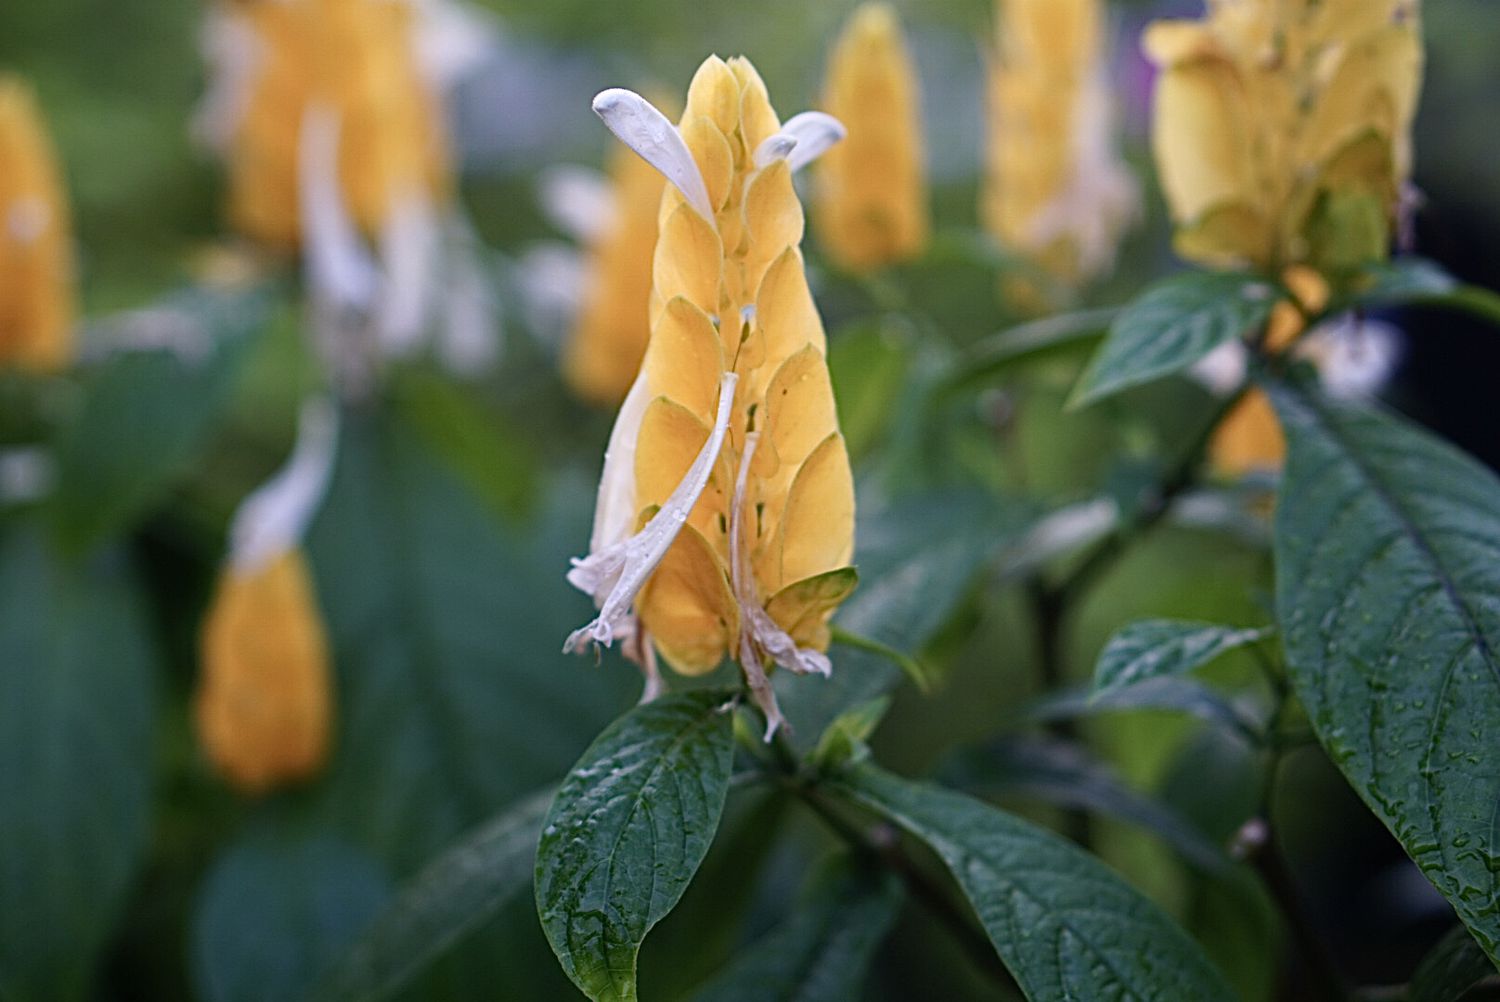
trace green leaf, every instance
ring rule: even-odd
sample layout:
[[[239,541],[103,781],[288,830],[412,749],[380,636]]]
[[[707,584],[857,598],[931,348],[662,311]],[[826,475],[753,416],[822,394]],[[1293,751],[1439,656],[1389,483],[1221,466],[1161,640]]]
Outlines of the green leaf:
[[[1497,968],[1463,926],[1457,926],[1441,939],[1423,959],[1414,973],[1409,986],[1408,1002],[1458,1002],[1480,981],[1487,978],[1496,979]]]
[[[731,693],[716,689],[671,694],[634,708],[608,727],[588,748],[563,783],[549,813],[537,853],[535,880],[537,908],[545,933],[569,978],[592,1000],[636,1000],[636,960],[642,940],[679,900],[708,850],[723,811],[733,760],[732,714],[723,708]]]
[[[824,731],[810,758],[812,765],[823,770],[832,770],[869,754],[865,744],[884,718],[891,706],[891,696],[885,695],[854,707],[837,717]]]
[[[279,1002],[301,998],[323,968],[341,953],[386,901],[390,890],[384,874],[374,862],[348,845],[325,837],[285,841],[261,831],[236,844],[221,856],[205,880],[192,930],[192,966],[199,997],[206,1002]]]
[[[1119,309],[1097,309],[1050,316],[1009,328],[975,343],[951,363],[951,373],[941,384],[941,392],[953,392],[991,378],[1015,365],[1050,357],[1098,340],[1109,330],[1120,314]]]
[[[1356,790],[1453,906],[1492,959],[1500,956],[1500,762],[1494,752],[1494,728],[1500,709],[1500,480],[1472,459],[1406,423],[1384,413],[1339,406],[1288,385],[1275,385],[1271,393],[1290,448],[1275,519],[1276,604],[1293,682],[1319,739]]]
[[[179,350],[165,348],[122,351],[109,357],[83,379],[81,412],[61,433],[57,445],[57,479],[53,511],[60,537],[77,552],[127,528],[153,506],[192,468],[195,458],[208,443],[218,418],[226,409],[265,311],[259,297],[186,293],[173,297],[135,324],[179,325],[196,340]]]
[[[1045,695],[1023,707],[1015,715],[1015,722],[1046,723],[1111,713],[1141,710],[1172,710],[1184,713],[1237,734],[1251,744],[1259,744],[1265,727],[1265,721],[1253,711],[1215,690],[1192,679],[1181,677],[1158,677],[1104,693],[1074,689]]]
[[[857,461],[877,443],[890,425],[912,358],[911,339],[904,330],[890,322],[866,322],[837,332],[828,341],[828,366],[835,390],[840,425],[850,455]]]
[[[442,853],[405,884],[349,951],[320,980],[312,997],[320,1002],[369,1002],[389,998],[432,961],[497,914],[505,904],[529,886],[543,821],[554,793],[550,790],[522,799]]]
[[[1076,743],[1043,736],[1013,736],[1002,738],[957,758],[942,771],[945,782],[996,798],[1016,797],[1030,799],[1069,809],[1093,811],[1130,823],[1157,835],[1197,869],[1216,873],[1228,867],[1228,860],[1221,848],[1168,806],[1132,790],[1112,769],[1091,757],[1087,750]]]
[[[1185,675],[1211,662],[1223,654],[1259,641],[1269,635],[1269,629],[1234,628],[1216,624],[1168,620],[1145,620],[1127,625],[1112,636],[1101,653],[1096,665],[1093,683],[1095,698],[1103,698],[1109,694],[1152,679]]]
[[[1128,306],[1113,324],[1106,339],[1075,388],[1069,406],[1076,409],[1121,391],[1174,373],[1198,361],[1220,345],[1253,332],[1267,322],[1278,293],[1276,286],[1257,277],[1234,273],[1190,272],[1161,281]]]
[[[903,779],[867,764],[850,771],[836,788],[852,800],[884,816],[927,844],[941,859],[968,898],[1000,957],[1030,1000],[1101,999],[1220,1002],[1233,994],[1188,935],[1156,906],[1100,862],[1053,833],[962,794]]]
[[[342,426],[338,467],[306,541],[338,669],[338,745],[312,806],[316,814],[343,836],[372,851],[399,877],[407,877],[466,830],[563,773],[592,738],[638,690],[638,674],[621,667],[609,672],[561,653],[561,638],[586,615],[588,601],[568,587],[561,573],[578,539],[587,537],[586,490],[557,490],[543,509],[548,519],[519,531],[501,524],[405,423],[377,413],[349,412]]]
[[[811,879],[800,905],[785,922],[745,949],[744,954],[695,995],[695,1002],[841,1002],[859,997],[870,961],[896,919],[903,897],[900,882],[888,871],[872,869],[845,855],[825,862]]]
[[[1459,288],[1459,282],[1437,263],[1421,257],[1401,257],[1366,267],[1354,281],[1354,291],[1350,298],[1353,303],[1370,306],[1384,306],[1445,296]]]
[[[92,982],[93,966],[116,920],[147,839],[155,702],[155,660],[146,619],[134,596],[139,584],[118,552],[104,550],[79,563],[58,558],[41,528],[10,521],[0,531],[0,935],[0,998],[15,1002],[79,999]]]

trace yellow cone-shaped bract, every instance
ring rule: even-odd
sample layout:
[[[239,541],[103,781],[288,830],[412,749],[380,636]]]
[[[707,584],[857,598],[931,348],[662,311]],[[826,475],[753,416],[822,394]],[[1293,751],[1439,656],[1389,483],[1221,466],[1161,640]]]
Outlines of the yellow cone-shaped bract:
[[[610,171],[614,210],[613,218],[589,248],[589,276],[577,324],[564,355],[563,371],[572,389],[583,398],[601,405],[617,405],[624,399],[640,366],[650,334],[649,304],[652,285],[652,260],[657,238],[657,218],[665,181],[655,168],[623,146],[614,153]]]
[[[416,60],[413,29],[414,9],[410,0],[241,0],[228,4],[222,13],[253,46],[237,120],[228,135],[231,216],[235,225],[252,237],[290,247],[300,242],[299,155],[308,108],[326,109],[337,121],[339,184],[349,216],[367,233],[378,231],[396,201],[408,193],[432,195],[446,188],[449,167],[440,107]]]
[[[997,0],[997,49],[990,67],[987,162],[980,210],[986,228],[1005,246],[1025,256],[1063,282],[1076,283],[1110,268],[1119,237],[1136,212],[1137,188],[1116,153],[1104,66],[1104,12],[1100,0]]]
[[[30,90],[14,78],[0,77],[0,365],[43,371],[59,369],[70,361],[74,352],[75,287],[69,213],[55,157]]]
[[[866,3],[856,10],[830,52],[823,101],[825,110],[844,124],[848,136],[824,155],[817,167],[815,219],[819,241],[842,267],[860,272],[919,256],[927,243],[930,225],[917,75],[896,14],[888,3]]]
[[[211,762],[234,786],[248,793],[258,793],[311,776],[320,770],[327,756],[333,715],[328,646],[308,567],[299,550],[281,552],[248,571],[226,564],[216,589],[201,635],[202,672],[195,708],[199,738]]]
[[[839,428],[825,357],[825,333],[808,287],[799,246],[805,221],[786,158],[757,167],[755,153],[781,126],[760,78],[748,60],[711,58],[703,63],[691,84],[680,131],[703,177],[714,218],[707,219],[672,185],[664,193],[654,265],[652,334],[641,372],[647,399],[634,445],[635,507],[644,517],[664,503],[710,435],[724,373],[738,374],[728,435],[713,475],[667,555],[637,598],[635,609],[667,662],[683,673],[706,673],[726,655],[739,656],[751,626],[748,608],[766,609],[779,627],[810,648],[827,649],[826,621],[853,585],[854,491],[847,453]],[[730,552],[737,476],[752,431],[759,438],[745,477],[737,557]],[[731,574],[735,558],[747,570],[752,596],[737,592]]]
[[[1176,228],[1176,247],[1185,258],[1215,266],[1254,266],[1270,270],[1301,262],[1332,273],[1385,257],[1411,166],[1410,129],[1419,97],[1423,58],[1418,0],[1209,0],[1204,19],[1156,22],[1145,33],[1145,51],[1161,70],[1155,97],[1153,144],[1159,172]]]

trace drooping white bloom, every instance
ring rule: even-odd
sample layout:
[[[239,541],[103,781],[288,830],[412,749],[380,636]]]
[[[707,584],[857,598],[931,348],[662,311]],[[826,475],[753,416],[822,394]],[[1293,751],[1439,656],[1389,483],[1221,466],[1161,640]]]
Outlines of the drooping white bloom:
[[[331,478],[337,448],[338,428],[338,409],[331,399],[319,395],[304,402],[300,414],[297,438],[292,455],[282,469],[241,503],[230,528],[230,562],[238,572],[249,574],[272,559],[297,547],[321,504]]]

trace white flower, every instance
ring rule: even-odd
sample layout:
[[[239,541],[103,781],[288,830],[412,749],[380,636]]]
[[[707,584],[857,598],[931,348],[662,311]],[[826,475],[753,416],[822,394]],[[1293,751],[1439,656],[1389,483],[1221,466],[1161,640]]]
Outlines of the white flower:
[[[278,555],[296,547],[321,504],[329,483],[336,455],[338,431],[338,413],[336,405],[326,397],[318,396],[304,402],[300,415],[297,439],[292,455],[282,469],[241,503],[230,526],[230,561],[237,572],[249,574]]]
[[[1388,323],[1347,314],[1314,328],[1298,345],[1297,354],[1312,361],[1317,369],[1324,389],[1335,398],[1356,399],[1374,396],[1388,381],[1401,361],[1402,340],[1400,331]]]

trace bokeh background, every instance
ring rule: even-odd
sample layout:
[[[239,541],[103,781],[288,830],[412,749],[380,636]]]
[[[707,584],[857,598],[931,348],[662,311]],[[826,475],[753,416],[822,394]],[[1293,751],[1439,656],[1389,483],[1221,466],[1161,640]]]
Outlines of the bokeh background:
[[[556,655],[562,636],[587,615],[587,603],[560,582],[565,558],[583,545],[597,462],[611,418],[572,399],[555,373],[568,297],[546,255],[569,244],[538,205],[538,176],[558,162],[600,166],[612,140],[589,111],[589,97],[608,85],[679,91],[707,52],[750,55],[783,113],[815,105],[827,43],[854,4],[845,0],[485,0],[492,41],[482,66],[459,89],[449,122],[462,169],[460,196],[484,243],[504,314],[504,362],[457,403],[435,376],[413,378],[401,399],[427,437],[384,444],[380,460],[349,449],[339,476],[365,476],[423,525],[422,552],[367,553],[351,525],[384,517],[378,505],[327,512],[316,548],[357,578],[389,564],[441,566],[451,591],[478,607],[435,612],[449,643],[497,665],[491,682],[466,696],[488,706],[482,726],[431,719],[428,735],[389,721],[390,748],[366,716],[368,756],[344,756],[326,789],[253,804],[225,790],[201,760],[185,710],[195,679],[197,634],[231,510],[285,455],[309,367],[295,307],[275,311],[214,447],[131,540],[162,665],[145,856],[84,996],[112,1000],[273,998],[348,936],[426,857],[495,808],[559,776],[596,731],[634,699],[636,679],[613,657],[601,667]],[[74,207],[84,307],[90,319],[153,303],[184,285],[225,233],[222,166],[193,143],[188,124],[205,85],[198,35],[205,6],[185,0],[15,0],[0,6],[0,68],[33,82],[61,154]],[[1500,290],[1499,11],[1492,0],[1432,0],[1424,12],[1430,60],[1417,130],[1418,249],[1463,279]],[[1315,749],[1296,752],[1280,793],[1286,840],[1316,920],[1360,982],[1400,981],[1450,919],[1443,903]],[[1000,588],[933,641],[945,679],[929,697],[905,689],[876,747],[898,771],[959,770],[1030,691],[1031,632],[1018,591]],[[772,802],[739,804],[698,888],[648,943],[643,963],[646,998],[674,998],[781,913],[824,841],[807,819],[791,817],[792,836],[770,847],[761,834],[788,806]],[[1071,674],[1083,678],[1104,638],[1126,619],[1159,614],[1252,623],[1268,605],[1268,558],[1258,546],[1176,528],[1159,533],[1101,583],[1065,641]],[[973,231],[983,135],[983,50],[993,12],[984,0],[910,0],[900,3],[921,72],[938,230]],[[1494,331],[1455,313],[1412,310],[1390,317],[1408,333],[1390,401],[1493,465],[1500,464],[1494,385],[1500,354]],[[1146,150],[1151,73],[1134,46],[1141,25],[1160,14],[1196,14],[1197,2],[1115,2],[1113,76],[1127,155],[1146,192],[1144,219],[1129,235],[1114,276],[1088,291],[1085,302],[1111,305],[1175,266]],[[1102,849],[1128,875],[1220,942],[1217,957],[1243,956],[1247,998],[1274,997],[1275,984],[1255,982],[1277,934],[1260,898],[1241,885],[1203,891],[1157,842],[1124,825],[1103,826]],[[1070,370],[1028,386],[1034,419],[1011,431],[1033,495],[1065,500],[1107,484],[1123,439],[1108,413],[1059,416]],[[426,978],[410,998],[572,998],[523,900]],[[1236,779],[1235,749],[1180,719],[1144,715],[1099,727],[1094,737],[1126,775],[1191,815],[1203,787]],[[870,998],[987,998],[962,960],[911,911],[879,960]],[[1005,325],[990,275],[972,261],[937,259],[907,276],[943,337],[960,346]],[[815,281],[830,332],[868,320],[870,292],[819,271]],[[450,726],[467,736],[445,752],[463,759],[448,772],[424,772],[433,750],[402,745],[440,739]],[[410,795],[390,818],[368,794],[397,774]],[[733,927],[712,919],[720,900],[747,901],[749,919]],[[756,884],[734,880],[746,852],[761,863]],[[324,890],[294,905],[281,890],[300,885]],[[464,524],[496,525],[477,549]],[[462,473],[458,480],[431,469],[436,454]],[[345,593],[348,609],[376,598]]]

